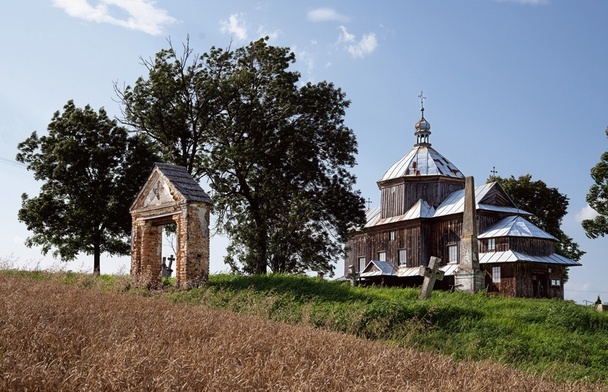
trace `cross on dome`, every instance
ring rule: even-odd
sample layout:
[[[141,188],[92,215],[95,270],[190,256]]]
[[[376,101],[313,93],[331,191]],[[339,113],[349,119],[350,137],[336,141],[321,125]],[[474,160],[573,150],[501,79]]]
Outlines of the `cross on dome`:
[[[423,107],[424,100],[427,98],[423,95],[423,91],[421,91],[420,95],[417,96],[420,98],[421,102],[421,111],[424,111],[424,105]]]

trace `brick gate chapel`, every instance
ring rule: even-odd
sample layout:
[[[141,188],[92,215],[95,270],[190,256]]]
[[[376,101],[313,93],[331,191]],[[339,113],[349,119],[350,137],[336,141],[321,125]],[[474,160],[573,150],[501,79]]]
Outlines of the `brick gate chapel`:
[[[156,163],[148,179],[138,194],[130,209],[132,220],[131,276],[147,279],[152,283],[160,281],[162,264],[162,226],[175,224],[177,244],[175,269],[176,283],[178,287],[206,278],[209,272],[209,223],[211,199],[187,171],[185,167],[161,163]]]

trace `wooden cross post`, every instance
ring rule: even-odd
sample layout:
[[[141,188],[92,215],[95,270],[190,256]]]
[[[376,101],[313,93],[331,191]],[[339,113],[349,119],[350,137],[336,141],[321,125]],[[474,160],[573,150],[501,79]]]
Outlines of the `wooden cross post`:
[[[439,266],[441,259],[431,255],[428,267],[420,266],[419,273],[420,276],[424,276],[424,280],[419,297],[419,300],[422,300],[430,298],[434,285],[436,280],[443,280],[444,275],[444,271],[439,270]]]
[[[175,260],[175,259],[174,255],[172,255],[167,259],[169,260],[168,269],[171,269],[172,265]]]
[[[172,255],[167,259],[169,260],[169,264],[167,266],[166,262],[166,258],[164,256],[163,258],[163,262],[161,268],[161,277],[171,277],[172,272],[173,272],[172,268],[171,268],[174,261],[175,261],[175,257]]]

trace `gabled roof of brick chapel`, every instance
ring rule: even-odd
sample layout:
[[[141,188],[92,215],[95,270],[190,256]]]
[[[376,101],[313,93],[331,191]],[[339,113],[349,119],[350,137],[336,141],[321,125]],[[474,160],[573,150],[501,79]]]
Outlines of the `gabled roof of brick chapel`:
[[[131,206],[130,211],[143,208],[164,205],[175,202],[178,199],[183,202],[202,202],[211,204],[212,200],[199,184],[189,173],[185,167],[166,163],[155,163],[153,168],[146,182],[139,192]]]
[[[181,166],[163,163],[155,163],[155,167],[169,180],[187,201],[197,201],[211,203],[211,199],[208,195],[194,179],[190,174],[185,167]]]

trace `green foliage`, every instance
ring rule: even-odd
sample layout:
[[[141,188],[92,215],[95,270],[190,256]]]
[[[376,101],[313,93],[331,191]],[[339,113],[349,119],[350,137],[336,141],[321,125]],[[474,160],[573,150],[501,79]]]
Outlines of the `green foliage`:
[[[121,122],[151,139],[160,150],[163,161],[169,162],[186,167],[196,180],[200,179],[203,174],[201,160],[206,134],[211,121],[218,113],[215,81],[208,77],[201,58],[195,55],[186,42],[182,56],[178,55],[172,46],[157,53],[154,59],[141,59],[148,72],[148,78],[138,77],[134,87],[128,86],[122,89],[115,85],[115,90],[122,105],[123,115]]]
[[[504,189],[509,195],[517,207],[534,215],[528,218],[533,223],[559,240],[556,246],[556,253],[576,261],[580,260],[585,253],[584,251],[580,250],[578,243],[574,242],[572,238],[565,234],[561,228],[563,218],[567,213],[567,209],[569,202],[567,196],[560,193],[557,188],[550,188],[542,180],[532,181],[532,175],[529,174],[518,177],[502,178],[498,176],[491,176],[487,182],[494,181],[499,182]]]
[[[195,56],[186,43],[183,55],[178,56],[173,48],[159,52],[154,60],[144,61],[149,73],[148,79],[139,78],[134,86],[117,92],[124,108],[124,122],[159,143],[165,159],[185,166],[196,179],[206,176],[214,192],[214,212],[218,218],[217,229],[228,235],[231,241],[225,261],[236,271],[264,275],[267,271],[297,273],[312,270],[333,274],[334,262],[342,259],[350,227],[364,223],[363,200],[358,191],[352,190],[356,179],[347,169],[354,167],[357,148],[354,132],[344,125],[344,115],[349,102],[341,90],[326,82],[300,86],[300,73],[288,70],[296,57],[288,48],[269,46],[265,38],[240,48],[225,50],[214,48],[201,56]]]
[[[599,215],[592,219],[584,220],[582,225],[586,233],[587,237],[594,239],[608,234],[608,151],[601,155],[600,161],[591,170],[591,176],[594,182],[590,188],[586,198],[587,202]],[[607,137],[608,135],[608,129],[605,130]]]
[[[26,224],[28,230],[34,234],[25,241],[27,246],[41,246],[44,254],[55,248],[53,254],[66,261],[72,260],[81,252],[94,256],[94,272],[100,273],[100,254],[104,252],[114,255],[128,255],[131,220],[128,209],[136,193],[145,180],[154,159],[147,143],[139,137],[130,137],[125,129],[109,118],[103,108],[96,112],[88,106],[78,109],[71,100],[64,107],[63,113],[57,110],[48,126],[48,136],[38,136],[37,131],[18,145],[17,161],[27,164],[28,170],[33,171],[35,179],[43,182],[38,196],[30,198],[27,194],[22,194],[22,207],[18,213],[18,219]]]

